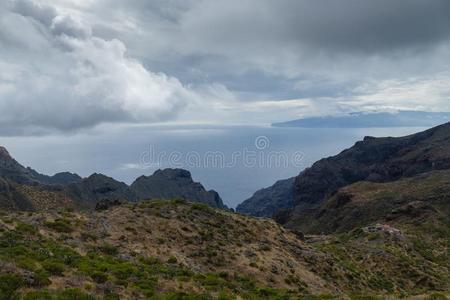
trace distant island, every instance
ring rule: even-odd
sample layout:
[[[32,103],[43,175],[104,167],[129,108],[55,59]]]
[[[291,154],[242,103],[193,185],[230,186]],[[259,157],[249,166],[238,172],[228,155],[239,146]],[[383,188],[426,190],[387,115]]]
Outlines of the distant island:
[[[450,121],[450,112],[436,112],[410,111],[402,110],[404,111],[390,112],[358,112],[342,115],[311,117],[284,122],[276,123],[271,124],[274,127],[292,127],[315,128],[362,128],[385,127],[429,127]]]

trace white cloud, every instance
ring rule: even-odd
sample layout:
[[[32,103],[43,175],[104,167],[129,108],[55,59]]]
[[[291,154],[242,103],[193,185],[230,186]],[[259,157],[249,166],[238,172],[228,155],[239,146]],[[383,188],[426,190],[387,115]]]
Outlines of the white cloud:
[[[450,111],[450,73],[444,72],[427,77],[417,77],[404,80],[388,80],[368,83],[355,89],[355,93],[360,95],[354,97],[353,101],[348,101],[348,103],[367,109],[407,109],[437,111]]]
[[[96,125],[105,122],[157,122],[173,118],[189,103],[199,101],[199,95],[188,87],[182,85],[176,78],[147,70],[139,61],[128,56],[126,45],[118,39],[107,40],[93,35],[90,27],[69,15],[62,15],[54,8],[37,4],[31,1],[21,0],[13,2],[12,11],[4,8],[0,12],[6,19],[23,25],[21,31],[29,33],[25,36],[17,35],[7,27],[0,30],[0,35],[13,36],[15,40],[9,43],[10,49],[3,49],[5,55],[0,56],[0,64],[2,71],[0,78],[0,130],[2,134],[24,134],[52,130],[75,130]],[[22,46],[27,43],[28,35],[39,41],[30,50]]]

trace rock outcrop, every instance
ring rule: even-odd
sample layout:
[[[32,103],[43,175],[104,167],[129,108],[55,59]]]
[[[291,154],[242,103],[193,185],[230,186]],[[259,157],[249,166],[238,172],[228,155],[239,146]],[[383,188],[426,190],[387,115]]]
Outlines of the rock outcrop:
[[[152,176],[141,176],[130,186],[131,190],[135,193],[139,199],[182,199],[194,202],[203,203],[216,208],[226,208],[217,192],[213,190],[207,191],[201,183],[195,182],[193,180],[190,172],[182,169],[165,169],[163,170],[157,170]]]
[[[254,195],[237,206],[236,211],[243,214],[261,217],[271,217],[280,210],[285,209],[289,209],[293,207],[294,191],[294,185],[295,177],[284,180],[277,181],[273,186],[259,190]]]

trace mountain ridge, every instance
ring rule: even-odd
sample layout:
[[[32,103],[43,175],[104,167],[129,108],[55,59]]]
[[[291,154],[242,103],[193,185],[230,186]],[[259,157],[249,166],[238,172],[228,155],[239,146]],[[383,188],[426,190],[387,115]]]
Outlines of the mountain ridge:
[[[450,169],[450,123],[446,123],[418,133],[402,137],[391,137],[379,138],[367,136],[361,141],[356,142],[354,146],[344,150],[337,155],[321,159],[295,177],[293,203],[291,207],[278,209],[282,216],[276,219],[285,220],[290,213],[282,210],[286,210],[291,212],[317,208],[338,190],[343,187],[359,181],[383,182],[396,180],[435,170]],[[263,201],[262,206],[253,211],[246,212],[252,215],[257,215],[259,211],[277,202],[276,199],[267,203]],[[252,206],[258,206],[255,202]]]
[[[100,200],[118,200],[134,202],[139,200],[162,199],[169,200],[175,198],[179,198],[195,202],[205,203],[213,207],[227,209],[216,191],[207,191],[199,182],[194,182],[189,171],[181,169],[172,169],[158,170],[152,175],[139,177],[130,186],[111,177],[98,173],[94,173],[84,179],[76,174],[68,172],[61,172],[51,176],[42,174],[29,167],[24,167],[12,157],[5,147],[0,147],[0,178],[2,182],[0,186],[0,207],[14,209],[53,209],[59,205],[63,206],[67,205],[73,207],[78,206],[86,208],[93,208]]]

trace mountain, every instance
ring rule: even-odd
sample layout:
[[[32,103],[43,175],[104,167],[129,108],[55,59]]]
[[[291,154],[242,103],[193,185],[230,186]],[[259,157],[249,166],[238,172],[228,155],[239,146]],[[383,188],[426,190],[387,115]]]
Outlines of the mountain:
[[[294,191],[294,185],[295,177],[278,181],[270,187],[262,189],[254,193],[254,195],[237,206],[236,211],[243,214],[259,217],[271,217],[280,210],[285,209],[289,209],[293,207]]]
[[[58,173],[52,176],[43,175],[28,167],[29,168],[24,167],[13,158],[12,158],[6,148],[0,146],[0,177],[21,184],[36,184],[59,185],[66,185],[81,180],[81,177],[76,174],[71,173],[67,172]]]
[[[285,122],[277,123],[273,123],[272,126],[277,127],[292,127],[315,128],[359,128],[382,127],[430,127],[450,121],[450,113],[446,112],[435,112],[409,111],[401,110],[396,112],[359,112],[335,116],[311,117]]]
[[[404,137],[394,138],[381,138],[367,137],[362,141],[357,142],[354,146],[333,157],[323,159],[313,164],[313,166],[303,171],[296,177],[294,185],[294,206],[301,209],[317,207],[328,197],[344,186],[363,180],[377,182],[392,181],[434,170],[450,169],[450,123],[448,123],[419,133]]]
[[[128,202],[135,202],[139,200],[160,199],[170,199],[177,198],[206,204],[218,208],[226,208],[217,192],[213,191],[208,191],[199,183],[193,181],[190,172],[182,169],[168,169],[156,171],[153,175],[140,177],[130,186],[102,174],[95,173],[85,179],[75,174],[67,172],[58,173],[52,176],[43,175],[32,169],[24,167],[14,159],[4,147],[0,147],[0,208],[11,210],[41,210],[62,207],[94,208],[99,201],[106,200],[116,200]]]
[[[0,176],[1,178],[10,180],[14,182],[28,184],[35,184],[39,183],[38,179],[34,176],[37,174],[30,169],[26,168],[20,164],[13,158],[11,156],[8,151],[4,147],[0,147]]]
[[[112,200],[137,201],[138,198],[133,190],[128,187],[125,183],[117,181],[112,178],[101,174],[95,173],[90,176],[77,182],[71,184],[66,187],[66,193],[72,197],[82,202],[93,205],[100,200],[108,199]]]
[[[192,177],[189,171],[181,169],[167,169],[163,170],[157,170],[152,176],[142,176],[136,179],[130,187],[136,194],[139,199],[171,199],[178,198],[206,204],[212,207],[221,208],[226,208],[217,192],[212,190],[208,191],[204,188],[202,184],[193,181]]]
[[[359,141],[352,147],[335,156],[320,160],[300,173],[294,180],[293,187],[293,198],[291,207],[277,195],[290,195],[291,187],[287,184],[283,186],[278,184],[259,192],[239,206],[238,211],[255,216],[270,216],[281,210],[285,210],[279,220],[289,219],[288,214],[294,214],[305,209],[316,208],[341,188],[359,181],[383,182],[396,180],[405,177],[409,177],[425,172],[450,168],[450,122],[419,133],[399,138],[388,137],[384,138],[365,137],[363,141]]]
[[[18,189],[18,185],[11,182],[5,179],[0,178],[0,208],[8,210],[30,210],[34,207],[32,203],[26,196],[21,194],[20,190]]]
[[[293,189],[293,198],[291,207],[286,207],[286,202],[281,201],[277,195],[290,194],[291,187],[286,184],[284,192],[280,190],[281,186],[277,184],[270,188],[261,191],[257,197],[252,197],[239,206],[238,211],[255,216],[267,216],[274,215],[278,211],[284,211],[276,217],[281,222],[293,223],[289,221],[291,215],[293,219],[298,219],[295,215],[304,210],[318,207],[341,188],[359,181],[382,182],[388,182],[435,170],[441,170],[450,169],[450,122],[419,133],[408,136],[396,138],[389,137],[385,138],[365,137],[363,141],[359,141],[352,147],[335,156],[320,160],[300,173],[294,180]],[[260,212],[269,212],[264,215]]]
[[[390,182],[380,183],[361,181],[342,188],[316,209],[305,210],[296,215],[286,226],[293,227],[305,233],[312,233],[316,234],[323,233],[337,233],[348,232],[357,228],[368,226],[372,224],[390,224],[395,226],[409,224],[416,226],[424,226],[430,221],[429,228],[435,227],[435,232],[446,230],[450,235],[450,170],[441,170],[421,174],[411,177]]]
[[[64,172],[56,173],[55,175],[51,176],[40,174],[33,170],[29,168],[28,168],[34,175],[34,176],[41,184],[52,185],[67,185],[81,181],[83,179],[77,174],[68,172]]]

